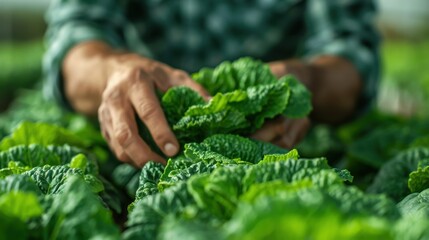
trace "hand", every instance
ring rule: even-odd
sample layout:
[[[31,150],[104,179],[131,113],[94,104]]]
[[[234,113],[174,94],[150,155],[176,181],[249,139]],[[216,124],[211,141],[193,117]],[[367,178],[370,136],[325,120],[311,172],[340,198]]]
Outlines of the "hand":
[[[290,149],[302,140],[306,134],[310,126],[310,121],[308,118],[294,119],[288,119],[282,116],[276,118],[265,122],[264,126],[253,134],[252,133],[252,138],[274,144],[287,149]]]
[[[307,132],[310,126],[310,122],[309,118],[295,119],[288,119],[282,116],[280,116],[274,119],[266,121],[263,127],[255,132],[252,137],[258,140],[269,142],[284,148],[290,149],[303,139]],[[288,60],[286,61],[278,61],[268,63],[273,74],[278,78],[288,74],[293,74],[301,80],[305,80],[309,77],[304,65],[303,66],[299,60]]]
[[[135,113],[149,130],[155,142],[166,156],[174,156],[179,150],[179,144],[168,124],[156,95],[155,88],[163,92],[174,86],[185,85],[199,92],[203,97],[208,98],[208,93],[198,84],[191,79],[184,71],[178,70],[156,61],[132,54],[122,54],[113,56],[113,64],[107,80],[106,85],[101,98],[101,104],[98,110],[98,116],[103,136],[107,141],[110,147],[119,160],[141,167],[149,160],[165,163],[163,158],[151,150],[139,135],[137,125],[135,119]]]

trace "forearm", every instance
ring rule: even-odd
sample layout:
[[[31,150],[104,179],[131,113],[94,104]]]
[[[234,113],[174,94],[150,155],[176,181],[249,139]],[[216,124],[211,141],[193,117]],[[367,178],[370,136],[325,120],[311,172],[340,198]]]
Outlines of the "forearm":
[[[105,88],[108,77],[109,63],[109,57],[114,51],[105,43],[98,41],[90,41],[88,42],[84,42],[71,49],[65,58],[62,66],[62,70],[64,85],[64,92],[67,99],[71,105],[76,111],[89,116],[95,116],[100,105],[102,93]]]
[[[356,111],[358,102],[362,89],[362,82],[356,68],[348,61],[342,58],[334,56],[322,56],[308,63],[298,60],[287,60],[282,62],[283,69],[274,70],[275,75],[279,75],[287,73],[294,74],[309,88],[312,93],[313,111],[310,117],[317,121],[332,124],[338,124],[343,122],[350,118]]]

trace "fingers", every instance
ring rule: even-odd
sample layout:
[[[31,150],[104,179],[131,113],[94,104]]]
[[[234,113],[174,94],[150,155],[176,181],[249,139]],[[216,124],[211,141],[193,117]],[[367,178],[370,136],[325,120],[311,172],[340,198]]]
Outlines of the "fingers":
[[[163,152],[166,156],[173,156],[178,153],[179,147],[178,142],[170,128],[154,91],[154,88],[150,81],[141,81],[133,87],[129,92],[129,96],[131,103],[135,110],[138,116],[143,122],[149,130],[155,142]]]
[[[188,78],[184,80],[183,85],[187,86],[192,89],[199,93],[206,101],[210,100],[211,96],[201,85],[197,83],[193,80],[189,78]]]
[[[131,163],[132,161],[131,160],[118,143],[115,138],[111,137],[112,129],[113,129],[112,125],[112,121],[110,115],[110,113],[105,105],[102,105],[99,109],[98,115],[99,117],[99,121],[101,129],[101,133],[108,143],[110,148],[115,154],[117,158],[123,162]]]
[[[152,160],[165,163],[164,159],[152,151],[139,135],[138,128],[136,123],[135,114],[137,114],[139,118],[146,126],[155,142],[166,156],[175,156],[179,150],[179,144],[177,140],[169,126],[159,102],[156,94],[155,87],[162,91],[166,91],[173,86],[188,86],[196,91],[207,100],[211,97],[204,88],[190,78],[188,74],[183,71],[174,69],[164,64],[155,61],[136,58],[134,55],[128,58],[129,63],[122,61],[120,66],[111,73],[103,93],[101,106],[99,108],[99,120],[103,136],[108,142],[110,147],[117,157],[122,161],[131,163],[137,166],[143,166],[148,160]]]
[[[278,136],[283,134],[286,132],[288,125],[286,119],[283,117],[279,117],[272,120],[266,122],[263,127],[252,134],[252,138],[254,138],[261,141],[270,142],[274,141]]]
[[[138,132],[137,126],[134,119],[134,112],[132,107],[122,93],[118,92],[120,90],[107,90],[103,96],[103,103],[100,107],[99,114],[100,124],[102,127],[102,131],[103,135],[109,143],[109,145],[114,152],[118,159],[125,162],[129,162],[137,166],[143,166],[147,161],[151,160],[163,163],[165,163],[164,159],[152,151],[147,144],[143,142]]]
[[[284,134],[278,137],[280,138],[274,140],[273,143],[279,146],[286,148],[292,148],[304,138],[310,127],[310,120],[307,118],[303,118],[301,119],[286,119],[286,127],[285,134]]]
[[[193,80],[191,78],[186,72],[180,70],[172,69],[166,66],[160,65],[161,66],[154,67],[152,71],[152,76],[151,76],[154,80],[156,87],[165,92],[170,88],[174,86],[186,86],[194,90],[200,94],[204,99],[209,100],[211,97],[209,93],[199,84]]]
[[[281,147],[286,148],[291,148],[303,139],[308,130],[310,126],[310,121],[308,118],[296,119],[287,119],[283,117],[280,117],[266,123],[263,128],[260,129],[251,136],[254,138],[263,141],[270,142]]]

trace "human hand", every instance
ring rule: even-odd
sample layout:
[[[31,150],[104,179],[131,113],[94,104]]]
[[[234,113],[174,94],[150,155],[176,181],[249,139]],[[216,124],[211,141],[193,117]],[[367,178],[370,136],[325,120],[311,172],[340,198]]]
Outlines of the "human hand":
[[[283,116],[280,116],[274,119],[266,121],[263,127],[252,134],[252,138],[262,141],[269,142],[278,146],[289,149],[294,146],[302,140],[308,131],[310,127],[310,122],[309,118],[289,119]]]
[[[135,119],[135,113],[149,130],[156,144],[166,156],[174,156],[179,150],[179,144],[168,124],[160,105],[155,90],[157,89],[163,92],[174,86],[184,85],[189,87],[200,93],[203,97],[208,98],[208,93],[198,84],[191,79],[188,74],[183,71],[175,69],[162,63],[133,54],[120,54],[110,57],[111,63],[107,81],[102,95],[101,104],[98,110],[98,117],[103,135],[112,150],[120,161],[131,163],[136,166],[140,167],[150,160],[165,163],[163,158],[151,150],[139,135],[137,125]]]
[[[310,122],[309,118],[289,119],[283,116],[280,116],[275,119],[266,121],[262,128],[256,131],[252,136],[255,139],[272,143],[281,147],[290,149],[291,148],[304,138],[310,126]],[[308,74],[305,69],[305,65],[301,62],[297,60],[289,60],[285,61],[278,61],[268,63],[273,74],[278,78],[288,74],[294,74],[302,81],[308,79]]]

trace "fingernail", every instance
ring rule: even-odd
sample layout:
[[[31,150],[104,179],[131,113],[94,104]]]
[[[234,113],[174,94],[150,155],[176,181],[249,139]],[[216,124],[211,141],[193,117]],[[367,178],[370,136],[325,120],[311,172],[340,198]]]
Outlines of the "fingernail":
[[[167,143],[166,145],[165,143],[164,149],[164,153],[168,156],[173,156],[177,153],[178,149],[175,145],[171,143]]]

